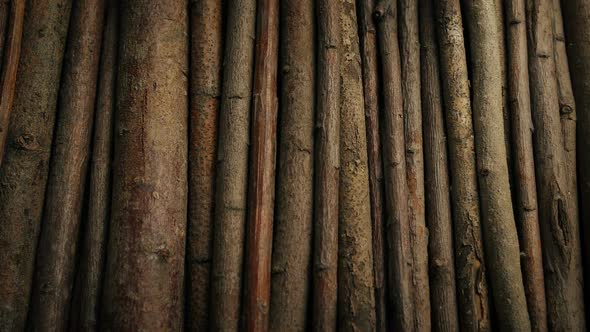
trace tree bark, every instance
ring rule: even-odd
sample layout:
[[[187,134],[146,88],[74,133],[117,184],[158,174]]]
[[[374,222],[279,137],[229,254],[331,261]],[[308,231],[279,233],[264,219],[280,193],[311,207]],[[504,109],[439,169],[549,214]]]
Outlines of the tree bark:
[[[313,286],[312,305],[312,331],[335,331],[337,324],[337,284],[339,204],[338,200],[339,186],[340,152],[340,54],[341,40],[340,36],[341,30],[339,18],[341,13],[340,8],[340,1],[326,0],[317,0],[316,15],[318,22],[318,41],[317,104],[315,150],[314,189],[314,217],[315,221],[314,234]]]
[[[590,275],[590,177],[590,130],[590,86],[586,83],[590,81],[590,2],[575,0],[570,0],[562,2],[567,51],[574,95],[578,111],[576,115],[577,121],[577,158],[578,182],[580,193],[579,209],[581,225],[584,232],[584,261],[586,269],[586,276]],[[586,295],[586,306],[590,305],[590,286],[586,285],[585,289]],[[586,319],[590,319],[590,313],[587,309]]]
[[[277,118],[278,111],[277,80],[279,25],[279,0],[257,0],[257,20],[253,93],[250,163],[248,206],[248,221],[247,226],[244,277],[244,330],[249,331],[268,331],[271,282],[271,268],[275,178],[276,142]]]
[[[99,315],[106,257],[107,237],[110,220],[111,192],[111,178],[113,127],[113,118],[115,102],[116,65],[118,34],[118,2],[111,0],[107,5],[102,47],[94,123],[94,134],[90,170],[88,212],[85,236],[83,241],[78,274],[80,282],[80,306],[76,329],[94,331],[98,330]]]
[[[25,0],[12,0],[10,3],[10,10],[8,10],[8,0],[0,4],[0,61],[1,65],[0,80],[0,166],[2,165],[9,125],[10,116],[12,109],[14,98],[18,67],[20,56],[22,38],[25,7]],[[5,27],[8,22],[8,28]]]
[[[368,175],[366,132],[364,109],[361,60],[360,55],[356,9],[354,0],[340,0],[341,45],[340,52],[340,74],[341,78],[340,97],[340,166],[338,252],[338,329],[344,331],[375,331],[375,309],[371,222]]]
[[[489,274],[498,326],[501,330],[515,330],[522,331],[531,330],[520,266],[519,246],[510,193],[510,186],[504,136],[502,107],[503,103],[502,87],[503,85],[501,69],[503,65],[497,35],[499,22],[496,16],[488,14],[497,10],[495,0],[483,0],[479,1],[466,1],[466,5],[469,25],[471,51],[473,92],[473,113],[478,176],[487,271]]]
[[[227,3],[227,21],[224,60],[223,87],[219,125],[217,160],[215,215],[214,227],[213,258],[211,274],[211,321],[213,330],[230,331],[238,329],[239,325],[242,273],[247,197],[249,131],[254,55],[254,43],[256,12],[256,0],[232,0]]]
[[[6,151],[0,174],[0,245],[3,249],[0,253],[0,260],[5,268],[0,270],[0,320],[6,330],[23,330],[25,325],[30,295],[36,250],[45,192],[57,99],[65,41],[68,27],[71,4],[69,0],[38,1],[30,0],[25,15],[22,48],[15,91],[15,99],[7,141]]]
[[[223,1],[215,0],[198,1],[192,0],[190,13],[191,45],[190,91],[191,95],[189,157],[189,204],[187,259],[187,314],[186,319],[187,327],[192,330],[208,330],[211,325],[209,318],[210,284],[214,213],[215,184],[217,133],[221,94],[223,50],[223,32],[224,22]]]
[[[117,92],[116,133],[113,168],[113,198],[104,296],[102,309],[101,330],[145,330],[150,329],[181,330],[183,323],[183,292],[185,237],[187,214],[188,99],[188,28],[187,1],[170,2],[165,4],[155,0],[129,0],[122,2]]]
[[[419,25],[418,8],[418,0],[399,0],[400,11],[399,28],[402,88],[405,125],[405,150],[407,167],[408,199],[408,213],[410,229],[410,243],[412,255],[412,275],[414,318],[414,328],[418,331],[431,331],[431,314],[428,269],[428,231],[426,227],[424,199],[424,167],[421,102]]]
[[[568,187],[567,172],[564,168],[566,156],[559,116],[559,100],[554,57],[553,24],[553,6],[551,0],[527,2],[527,18],[530,82],[534,130],[534,148],[539,200],[539,215],[544,257],[545,279],[545,287],[547,294],[548,324],[550,330],[567,330],[580,331],[585,330],[584,307],[582,291],[583,286],[578,227],[578,221],[572,213],[571,207],[573,203],[566,191]]]
[[[519,233],[521,257],[521,266],[532,331],[547,331],[547,317],[541,242],[539,224],[533,148],[533,127],[531,113],[527,51],[525,16],[525,0],[506,1],[506,18],[509,92],[514,164],[515,213],[517,229]]]
[[[90,157],[90,147],[95,106],[95,101],[103,26],[104,0],[86,0],[73,3],[71,20],[59,98],[59,105],[48,180],[42,227],[38,247],[29,321],[32,330],[46,330],[51,329],[64,330],[68,325],[68,316],[75,272],[75,262],[80,225],[88,161]]]
[[[367,137],[368,170],[369,176],[369,194],[371,208],[372,228],[372,240],[375,308],[376,314],[376,330],[383,332],[387,330],[387,288],[385,278],[386,270],[384,256],[384,250],[385,244],[383,226],[384,213],[383,204],[383,176],[380,139],[379,119],[380,105],[380,82],[376,28],[373,19],[374,0],[364,0],[358,5],[359,11],[359,27],[360,47],[363,69],[364,106]]]
[[[455,278],[455,268],[453,250],[453,236],[448,173],[448,161],[446,145],[446,137],[441,92],[438,56],[432,4],[432,0],[420,0],[419,9],[421,56],[421,91],[424,143],[424,164],[426,219],[429,232],[429,240],[428,245],[430,298],[432,314],[432,326],[435,331],[457,331],[459,327]]]
[[[480,221],[471,107],[461,13],[459,0],[436,1],[436,18],[439,23],[438,32],[440,49],[441,73],[446,110],[446,125],[448,137],[449,160],[454,218],[455,258],[460,324],[461,330],[470,331],[476,330],[483,331],[490,331],[490,313]]]
[[[280,9],[281,32],[280,39],[280,63],[281,97],[278,166],[277,172],[276,213],[274,224],[271,286],[270,331],[305,331],[307,327],[308,302],[310,294],[310,277],[313,217],[313,161],[315,70],[315,31],[314,0],[282,1]]]
[[[406,175],[403,102],[401,82],[401,73],[400,54],[398,46],[398,21],[396,0],[385,0],[376,4],[375,15],[377,22],[381,61],[383,96],[384,103],[382,141],[384,170],[385,178],[384,183],[386,195],[386,206],[388,219],[386,224],[387,240],[389,259],[388,263],[389,287],[395,291],[390,292],[393,328],[397,330],[411,330],[414,326],[414,316],[412,286],[412,254],[410,246],[410,229],[408,213],[408,189]]]

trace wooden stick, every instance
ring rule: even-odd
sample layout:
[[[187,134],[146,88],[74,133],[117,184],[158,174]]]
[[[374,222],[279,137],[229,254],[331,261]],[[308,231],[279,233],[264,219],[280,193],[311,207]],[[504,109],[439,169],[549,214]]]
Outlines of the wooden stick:
[[[367,150],[361,65],[355,1],[340,0],[340,23],[341,27],[340,70],[341,81],[340,94],[340,166],[338,252],[338,329],[345,331],[375,331],[375,311],[371,221],[369,192]]]
[[[382,135],[383,157],[385,180],[386,204],[388,219],[386,227],[389,257],[388,264],[390,294],[393,314],[391,319],[394,329],[404,331],[414,329],[414,316],[412,288],[412,255],[410,245],[410,228],[408,214],[408,190],[406,176],[406,168],[403,109],[400,56],[398,45],[397,23],[398,24],[396,1],[385,0],[376,4],[374,15],[377,20],[378,34],[381,59],[383,105],[383,128]]]
[[[315,141],[314,198],[314,244],[312,313],[312,331],[335,331],[337,324],[337,283],[339,203],[338,201],[339,185],[340,151],[340,53],[340,1],[328,0],[317,0],[316,15],[318,23],[318,51],[316,137]]]
[[[248,203],[248,218],[246,238],[246,251],[244,273],[244,325],[246,331],[268,331],[271,282],[271,265],[274,203],[277,118],[278,111],[277,80],[279,25],[279,0],[258,0],[254,75],[251,137],[249,190]]]
[[[424,165],[422,127],[422,114],[420,94],[421,89],[420,80],[420,61],[418,1],[414,0],[401,0],[399,4],[400,8],[399,12],[400,16],[399,28],[402,87],[405,125],[405,134],[408,192],[408,211],[410,230],[410,239],[412,255],[412,275],[414,310],[414,328],[418,331],[426,331],[431,330],[431,314],[428,269],[428,231],[426,227],[424,199]]]
[[[23,26],[23,45],[19,64],[10,131],[8,135],[4,161],[0,170],[0,241],[3,249],[0,253],[0,260],[5,268],[0,269],[0,320],[6,330],[24,330],[28,308],[37,243],[44,201],[55,114],[64,49],[68,26],[71,4],[71,0],[30,0],[28,4]]]
[[[116,134],[113,167],[113,200],[100,330],[147,330],[159,327],[176,331],[181,330],[183,325],[183,294],[185,235],[187,216],[188,94],[188,1],[163,2],[156,0],[129,0],[122,3],[120,15],[120,39],[117,86]]]
[[[467,3],[468,27],[470,41],[473,95],[473,118],[481,210],[487,270],[489,274],[498,328],[505,330],[515,330],[522,331],[531,330],[520,266],[519,245],[513,212],[510,188],[503,123],[502,105],[503,101],[502,88],[503,84],[502,73],[503,59],[500,55],[497,35],[499,22],[496,16],[488,14],[496,10],[496,2],[492,0],[481,0]]]
[[[580,193],[579,210],[584,242],[583,251],[586,275],[588,278],[590,270],[590,155],[590,140],[586,139],[590,136],[590,110],[590,87],[587,83],[590,79],[590,3],[577,0],[570,0],[562,2],[563,10],[563,21],[565,30],[567,51],[574,95],[578,111],[576,115],[577,125],[577,174]],[[586,320],[590,320],[590,312],[587,308],[590,304],[590,287],[586,281],[585,293],[586,297]]]
[[[111,191],[111,180],[113,129],[113,121],[115,102],[115,92],[118,37],[118,1],[111,0],[107,5],[102,47],[94,123],[94,132],[92,156],[90,167],[88,210],[86,229],[78,270],[80,299],[78,323],[75,329],[94,331],[98,330],[99,315],[106,257],[107,238],[110,219]]]
[[[253,74],[256,7],[256,0],[232,0],[227,2],[227,19],[224,61],[223,86],[219,127],[217,159],[215,215],[214,228],[213,257],[211,276],[211,305],[210,319],[213,330],[233,331],[239,329],[240,302],[242,291],[242,273],[247,197],[248,167],[248,153],[252,83]]]
[[[528,63],[527,54],[525,15],[525,0],[506,1],[506,24],[507,36],[508,76],[513,149],[514,164],[515,215],[520,238],[521,264],[531,326],[533,331],[547,331],[547,317],[541,242],[539,225],[533,149],[533,129],[530,100]]]
[[[387,290],[385,274],[386,270],[384,256],[385,241],[383,227],[384,222],[383,193],[383,175],[381,153],[379,121],[380,103],[380,83],[376,29],[373,18],[374,0],[365,0],[360,2],[359,9],[359,32],[363,74],[364,102],[367,139],[368,168],[369,176],[369,192],[371,205],[373,266],[375,294],[376,330],[383,332],[387,330]]]
[[[581,264],[578,220],[572,212],[572,201],[567,192],[568,184],[564,167],[566,160],[562,130],[559,117],[559,101],[554,54],[553,29],[553,7],[552,0],[542,0],[531,3],[527,8],[528,59],[530,76],[534,131],[534,145],[539,205],[539,217],[541,228],[545,274],[545,289],[547,294],[548,325],[550,330],[585,330],[584,308],[582,285],[583,285]]]
[[[426,219],[429,233],[429,279],[432,316],[432,326],[441,331],[457,331],[459,327],[455,278],[455,269],[453,249],[453,226],[450,203],[448,162],[439,69],[438,50],[432,4],[432,0],[420,0],[419,9],[421,56],[421,87],[424,142],[424,154]]]
[[[281,1],[280,16],[281,27],[280,44],[280,116],[276,203],[273,240],[270,319],[270,331],[304,331],[308,325],[309,300],[311,280],[311,262],[313,215],[313,150],[315,103],[315,61],[316,47],[314,42],[316,25],[314,11],[315,0],[305,0],[303,1]]]
[[[481,232],[473,134],[471,106],[461,13],[459,0],[435,0],[436,18],[439,23],[438,30],[441,72],[446,110],[446,125],[448,137],[449,160],[452,194],[455,246],[455,261],[459,306],[460,330],[490,330],[490,312]]]
[[[8,132],[10,119],[14,98],[17,75],[17,71],[20,57],[25,7],[25,0],[12,0],[10,7],[10,11],[6,8],[8,0],[0,4],[0,61],[1,65],[0,80],[0,166],[2,165]],[[8,29],[5,28],[8,21]]]
[[[224,26],[223,1],[217,0],[193,1],[191,3],[190,19],[191,39],[191,74],[190,90],[191,96],[189,157],[189,208],[187,255],[188,270],[187,283],[187,314],[186,319],[187,327],[192,330],[208,330],[211,324],[209,316],[210,286],[214,212],[216,157],[219,112],[220,108],[223,53],[223,30]]]

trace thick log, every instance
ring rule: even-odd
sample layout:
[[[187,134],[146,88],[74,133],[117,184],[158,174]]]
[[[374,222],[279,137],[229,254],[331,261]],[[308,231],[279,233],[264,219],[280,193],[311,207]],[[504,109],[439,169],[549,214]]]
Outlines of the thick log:
[[[5,330],[24,330],[30,296],[34,264],[43,208],[59,86],[71,5],[71,0],[32,0],[27,2],[27,9],[25,13],[22,47],[15,91],[13,108],[4,159],[0,173],[0,245],[3,249],[0,253],[0,260],[4,267],[0,271],[0,320]]]
[[[120,40],[117,85],[117,97],[113,173],[113,197],[106,272],[101,315],[101,330],[109,331],[162,329],[167,330],[181,330],[183,323],[183,311],[184,261],[187,214],[188,96],[188,1],[162,2],[155,0],[130,0],[120,3]]]

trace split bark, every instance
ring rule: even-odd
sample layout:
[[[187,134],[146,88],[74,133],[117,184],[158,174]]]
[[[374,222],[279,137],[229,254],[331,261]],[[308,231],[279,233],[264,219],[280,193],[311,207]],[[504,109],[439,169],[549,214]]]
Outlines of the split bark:
[[[584,255],[586,272],[590,272],[590,156],[590,110],[590,85],[586,82],[590,82],[590,3],[578,0],[570,0],[562,2],[567,51],[575,101],[577,106],[577,159],[578,181],[580,193],[579,209],[581,225],[584,232]],[[586,285],[585,289],[586,295],[586,306],[590,305],[590,285]],[[586,319],[590,319],[590,315],[588,312]]]
[[[0,4],[0,61],[1,65],[0,80],[0,167],[2,164],[9,127],[9,121],[14,99],[17,72],[20,56],[23,29],[25,6],[25,0],[12,0],[10,3],[10,10],[8,10],[8,0]],[[5,27],[8,22],[8,28]]]
[[[424,173],[426,217],[429,233],[428,253],[429,263],[429,280],[432,317],[432,327],[437,331],[457,331],[459,327],[455,278],[455,269],[453,249],[453,236],[448,173],[449,175],[446,142],[446,137],[441,92],[438,55],[432,4],[432,0],[419,0],[419,9],[421,56],[421,93],[424,141]]]
[[[572,201],[566,191],[568,187],[567,172],[564,168],[566,157],[563,142],[562,130],[559,117],[559,100],[554,57],[553,24],[553,7],[552,0],[542,0],[527,3],[527,32],[528,38],[530,83],[534,132],[534,148],[539,200],[539,212],[545,273],[545,287],[547,294],[548,326],[550,330],[570,330],[585,331],[584,307],[582,291],[583,287],[578,221],[572,211]]]
[[[215,181],[215,166],[217,143],[217,133],[221,93],[223,50],[223,1],[215,0],[193,1],[191,3],[190,19],[191,39],[191,74],[190,90],[191,96],[189,158],[189,210],[187,246],[187,273],[187,327],[192,330],[208,330],[211,323],[209,319],[210,281],[214,213]]]
[[[77,329],[96,331],[98,327],[100,306],[106,256],[108,226],[110,222],[112,149],[113,131],[113,118],[115,103],[116,64],[118,33],[118,1],[110,0],[106,10],[106,19],[104,29],[94,123],[94,132],[92,156],[90,168],[88,213],[85,238],[84,239],[78,272],[80,280],[80,305]]]
[[[375,295],[376,331],[387,331],[387,288],[385,278],[386,269],[384,258],[384,250],[385,244],[383,226],[383,177],[380,140],[379,118],[380,106],[380,83],[377,42],[376,29],[373,18],[374,0],[366,0],[359,3],[359,27],[360,47],[363,69],[364,106],[367,137],[368,170],[369,176],[369,191],[371,208],[373,265]]]
[[[418,331],[431,331],[431,313],[428,268],[428,231],[426,227],[424,199],[424,161],[423,150],[422,121],[420,71],[420,57],[418,1],[414,0],[399,0],[400,11],[399,28],[402,88],[405,125],[405,150],[407,167],[408,199],[408,213],[410,229],[410,243],[412,255],[412,275],[414,318],[414,328]]]
[[[280,42],[280,105],[279,155],[277,172],[276,213],[274,224],[271,287],[270,331],[305,331],[307,326],[308,302],[310,294],[310,274],[312,246],[313,208],[313,148],[315,77],[315,29],[314,0],[280,1],[280,16],[281,29]]]
[[[210,320],[213,330],[232,331],[239,329],[242,272],[247,196],[249,131],[254,55],[254,43],[256,12],[256,0],[232,0],[227,2],[226,33],[224,60],[223,86],[219,124],[217,160],[215,214],[213,242],[213,258],[211,276]]]
[[[361,62],[359,46],[358,29],[355,0],[340,0],[340,22],[341,28],[340,69],[341,82],[340,89],[340,117],[341,121],[340,132],[340,166],[338,252],[338,329],[344,331],[375,331],[375,312],[371,217],[369,193],[367,152]]]
[[[383,96],[383,126],[382,137],[384,172],[385,176],[384,183],[386,195],[386,205],[388,219],[386,225],[387,242],[389,255],[388,267],[389,279],[389,287],[395,291],[390,292],[393,315],[390,317],[395,330],[411,330],[414,326],[414,315],[412,287],[412,254],[410,246],[410,229],[408,213],[408,189],[406,175],[403,102],[401,82],[401,73],[400,54],[398,46],[398,21],[396,0],[385,0],[376,4],[375,15],[377,20],[379,44],[380,48]]]
[[[249,182],[248,211],[244,275],[244,326],[246,331],[268,331],[271,282],[271,267],[275,179],[276,139],[278,107],[277,84],[279,25],[279,0],[257,0],[257,24],[253,91],[251,148],[250,153],[251,166]]]
[[[441,73],[446,110],[446,126],[448,137],[449,160],[454,218],[455,258],[460,324],[461,330],[470,331],[490,331],[490,312],[481,232],[472,120],[470,96],[462,22],[459,0],[436,0],[436,18],[439,24],[438,29]]]
[[[22,48],[15,91],[15,97],[8,135],[4,161],[0,171],[0,245],[3,249],[0,253],[0,260],[5,268],[0,269],[0,321],[6,330],[24,330],[30,295],[37,243],[44,201],[60,77],[71,6],[71,0],[29,0],[25,15]]]
[[[499,22],[496,16],[488,14],[497,10],[495,0],[481,0],[479,1],[466,1],[466,5],[469,25],[472,67],[473,95],[473,113],[478,176],[487,271],[489,274],[498,326],[501,330],[513,330],[524,331],[531,330],[520,266],[520,256],[518,238],[514,218],[510,193],[510,186],[503,127],[502,100],[502,80],[501,69],[503,60],[500,56],[497,33]]]
[[[519,233],[521,257],[521,267],[532,331],[547,331],[547,317],[540,232],[539,227],[535,170],[533,148],[533,129],[530,100],[525,17],[525,0],[519,0],[515,1],[506,1],[506,16],[508,68],[508,81],[512,130],[514,178],[516,223]]]
[[[313,284],[312,307],[312,331],[335,331],[337,326],[337,285],[339,202],[338,203],[340,158],[340,59],[340,1],[328,0],[318,0],[316,6],[316,15],[318,23],[318,51],[316,135],[315,143],[314,196],[314,217],[315,221],[314,236]]]
[[[155,0],[130,0],[122,2],[117,90],[116,132],[113,170],[113,199],[101,324],[101,328],[107,331],[159,329],[180,330],[183,324],[183,293],[185,238],[187,215],[188,96],[188,1],[180,1],[165,3]]]

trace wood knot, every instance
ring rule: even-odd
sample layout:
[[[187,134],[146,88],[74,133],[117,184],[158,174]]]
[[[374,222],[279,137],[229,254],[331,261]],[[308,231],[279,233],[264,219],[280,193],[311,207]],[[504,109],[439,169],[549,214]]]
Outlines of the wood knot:
[[[39,149],[40,145],[36,137],[30,134],[24,134],[15,139],[15,143],[16,147],[22,150],[31,151],[35,151]]]

